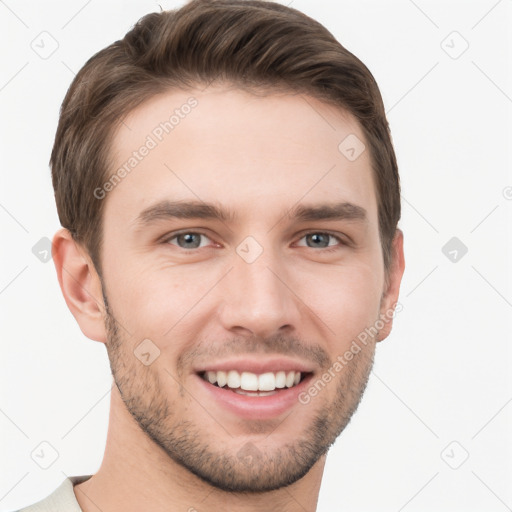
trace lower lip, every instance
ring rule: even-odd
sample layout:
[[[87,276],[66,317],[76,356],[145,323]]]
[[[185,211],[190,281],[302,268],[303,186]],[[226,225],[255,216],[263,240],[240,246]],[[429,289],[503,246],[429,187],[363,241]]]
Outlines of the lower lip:
[[[205,391],[216,403],[240,417],[247,419],[270,419],[275,418],[291,409],[294,405],[300,405],[298,397],[300,393],[306,389],[310,380],[312,379],[312,374],[309,374],[297,385],[290,388],[283,388],[272,395],[264,396],[254,396],[242,395],[228,389],[221,388],[211,384],[198,375],[196,377]]]

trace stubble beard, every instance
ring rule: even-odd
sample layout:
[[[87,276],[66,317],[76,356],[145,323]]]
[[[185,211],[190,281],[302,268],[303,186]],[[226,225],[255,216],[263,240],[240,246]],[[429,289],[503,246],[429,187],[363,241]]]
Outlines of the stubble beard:
[[[338,381],[336,396],[317,412],[303,428],[301,436],[272,451],[258,449],[257,443],[247,443],[241,449],[233,450],[234,439],[226,433],[226,442],[223,448],[210,439],[207,424],[215,421],[205,413],[204,427],[184,417],[179,417],[174,413],[176,409],[165,391],[169,386],[163,385],[158,374],[140,363],[124,342],[104,293],[106,310],[107,350],[113,377],[126,408],[146,435],[174,461],[208,484],[223,491],[242,493],[262,493],[288,486],[306,475],[321,456],[325,454],[350,421],[358,406],[366,388],[374,359],[374,344],[369,344],[357,354],[336,377]],[[183,388],[175,394],[175,400],[183,399],[187,393]],[[293,412],[283,423],[293,420]],[[174,377],[171,382],[180,387]],[[297,407],[306,407],[298,403]]]

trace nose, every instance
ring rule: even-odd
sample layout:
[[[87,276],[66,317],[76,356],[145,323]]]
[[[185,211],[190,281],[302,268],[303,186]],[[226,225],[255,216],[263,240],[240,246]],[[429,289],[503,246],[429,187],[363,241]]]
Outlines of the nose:
[[[300,316],[300,292],[295,287],[290,271],[273,251],[267,249],[254,261],[249,263],[237,254],[234,255],[232,269],[223,281],[222,297],[223,301],[220,313],[220,318],[224,328],[237,334],[268,337],[285,330],[291,332],[297,330]]]

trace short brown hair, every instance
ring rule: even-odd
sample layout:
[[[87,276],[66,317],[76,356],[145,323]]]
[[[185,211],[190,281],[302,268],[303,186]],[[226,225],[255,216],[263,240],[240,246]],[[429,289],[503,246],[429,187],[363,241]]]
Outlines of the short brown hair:
[[[112,167],[110,152],[113,135],[125,116],[136,107],[156,94],[175,88],[187,89],[219,81],[225,81],[243,88],[273,90],[277,88],[307,94],[348,111],[358,120],[367,142],[376,186],[380,235],[386,274],[391,262],[391,248],[401,210],[398,168],[381,95],[373,75],[361,61],[341,45],[324,26],[297,10],[272,2],[256,0],[192,0],[180,9],[145,15],[121,40],[115,42],[91,57],[75,77],[64,99],[50,162],[60,224],[70,231],[74,239],[86,248],[101,277],[102,214],[104,201],[97,199],[93,192],[105,182]]]

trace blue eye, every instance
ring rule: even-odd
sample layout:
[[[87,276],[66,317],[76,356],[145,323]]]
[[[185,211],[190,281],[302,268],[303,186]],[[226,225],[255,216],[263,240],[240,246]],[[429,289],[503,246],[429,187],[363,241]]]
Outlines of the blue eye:
[[[195,249],[205,246],[201,244],[201,236],[209,240],[204,234],[196,232],[184,232],[177,234],[166,240],[167,243],[171,243],[173,245],[177,245],[181,248],[186,249]],[[177,244],[170,242],[176,238]]]
[[[319,232],[318,231],[314,232],[306,233],[301,239],[305,239],[314,245],[307,245],[307,247],[312,248],[321,248],[319,249],[328,248],[334,249],[342,245],[346,245],[341,238],[335,235],[325,232]],[[330,244],[329,242],[330,238],[332,240],[336,240],[339,244]],[[304,245],[298,244],[302,247]]]
[[[301,240],[305,240],[306,244],[297,243],[297,246],[320,249],[327,251],[337,250],[341,246],[348,245],[338,236],[327,232],[313,231],[302,235]],[[208,246],[208,242],[213,242],[205,233],[188,231],[174,234],[162,241],[177,246],[182,249],[189,250],[193,250]]]

